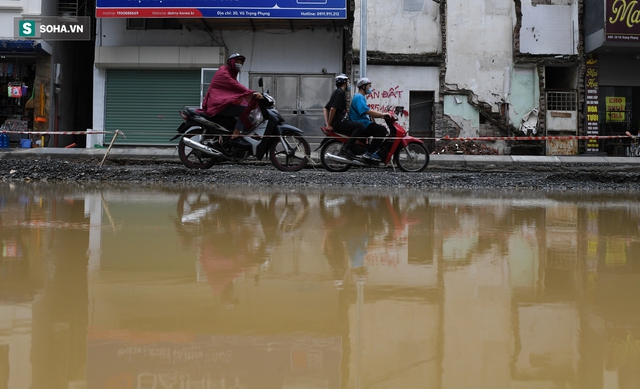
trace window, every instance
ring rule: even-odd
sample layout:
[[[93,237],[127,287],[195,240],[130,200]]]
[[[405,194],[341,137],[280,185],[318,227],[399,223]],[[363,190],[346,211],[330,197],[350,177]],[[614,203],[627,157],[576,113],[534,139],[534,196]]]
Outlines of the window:
[[[561,92],[547,92],[547,109],[551,111],[576,111],[577,109],[576,93],[572,91],[568,92]]]
[[[203,100],[206,95],[207,92],[211,81],[215,73],[218,69],[219,68],[204,68],[202,69],[201,70],[201,88],[200,103],[200,107],[202,107]]]

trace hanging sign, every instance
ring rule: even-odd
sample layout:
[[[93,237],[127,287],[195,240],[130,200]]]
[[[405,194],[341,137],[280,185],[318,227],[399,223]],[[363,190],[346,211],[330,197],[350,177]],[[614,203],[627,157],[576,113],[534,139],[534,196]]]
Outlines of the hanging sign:
[[[605,31],[605,40],[610,41],[635,42],[640,42],[640,17],[639,19],[640,7],[637,1],[617,0],[606,0]]]
[[[596,136],[600,135],[599,121],[600,117],[599,112],[599,86],[598,75],[599,71],[597,54],[588,54],[586,62],[586,76],[585,80],[586,102],[587,111],[586,118],[586,131],[588,136]],[[599,141],[596,139],[589,139],[587,142],[587,152],[599,152]]]
[[[23,96],[22,91],[22,85],[9,85],[8,89],[9,97],[14,98],[20,98]]]
[[[625,120],[626,98],[617,96],[607,96],[605,101],[606,107],[606,122],[624,122]]]
[[[97,0],[96,7],[96,16],[100,18],[268,18],[301,19],[346,19],[346,0],[197,0]]]

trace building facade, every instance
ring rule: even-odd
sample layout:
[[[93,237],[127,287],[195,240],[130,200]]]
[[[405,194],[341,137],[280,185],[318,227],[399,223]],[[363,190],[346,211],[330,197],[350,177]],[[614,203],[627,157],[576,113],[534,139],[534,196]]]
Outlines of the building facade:
[[[91,124],[92,110],[91,99],[91,71],[93,60],[93,31],[88,31],[92,27],[87,24],[86,38],[79,41],[52,39],[43,39],[41,33],[24,34],[18,29],[20,20],[33,20],[40,26],[47,20],[76,20],[79,15],[88,19],[88,24],[93,17],[94,9],[88,3],[75,0],[45,1],[19,0],[1,0],[0,5],[0,92],[0,124],[7,130],[50,132],[65,131],[85,131]],[[73,143],[84,144],[85,137],[81,135],[48,135],[40,137],[16,134],[11,134],[12,145],[19,145],[20,139],[28,138],[45,146],[63,147]]]
[[[435,140],[444,137],[500,137],[524,135],[577,135],[583,132],[580,103],[580,87],[582,78],[582,51],[580,31],[582,0],[544,0],[467,2],[455,1],[405,0],[391,4],[380,0],[367,0],[367,57],[368,75],[374,82],[374,95],[370,100],[377,108],[402,107],[400,111],[414,135],[426,137],[435,149]],[[491,142],[501,153],[554,154],[576,154],[579,150],[577,140],[520,143],[499,141]],[[355,6],[353,50],[358,51],[360,12],[358,1]],[[354,55],[354,61],[358,63],[358,55]]]
[[[350,19],[297,18],[275,19],[264,17],[255,18],[219,17],[174,19],[170,18],[132,18],[110,17],[111,9],[103,10],[98,7],[93,94],[93,130],[106,133],[104,137],[92,136],[88,144],[109,142],[116,129],[121,130],[127,138],[117,139],[117,144],[144,145],[172,145],[170,141],[182,120],[178,113],[185,106],[200,107],[210,81],[217,68],[226,63],[228,55],[238,52],[247,58],[238,81],[259,92],[258,79],[264,79],[264,89],[274,96],[277,106],[287,123],[302,128],[311,143],[320,142],[322,135],[320,128],[324,123],[322,109],[332,91],[334,75],[344,72],[344,53]],[[197,2],[186,4],[195,7]],[[116,3],[104,0],[105,4]]]
[[[638,16],[639,10],[636,2],[609,0],[585,0],[585,18],[586,86],[586,123],[588,134],[601,134],[609,136],[623,135],[628,131],[637,136],[640,121],[640,74],[636,71],[640,65],[640,20]],[[612,138],[590,143],[590,147],[595,150],[600,150],[612,155],[627,155],[628,140]]]

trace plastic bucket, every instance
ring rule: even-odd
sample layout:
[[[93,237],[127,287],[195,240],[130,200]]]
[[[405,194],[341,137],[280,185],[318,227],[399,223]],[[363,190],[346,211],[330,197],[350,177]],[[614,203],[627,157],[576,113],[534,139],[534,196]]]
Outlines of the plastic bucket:
[[[20,139],[20,147],[23,148],[31,148],[31,140],[29,139]]]

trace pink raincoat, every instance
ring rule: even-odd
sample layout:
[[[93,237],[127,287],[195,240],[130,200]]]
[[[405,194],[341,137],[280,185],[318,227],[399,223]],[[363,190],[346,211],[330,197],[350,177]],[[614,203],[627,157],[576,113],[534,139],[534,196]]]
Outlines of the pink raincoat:
[[[214,116],[220,112],[230,104],[239,105],[254,93],[236,80],[239,71],[229,65],[224,65],[217,70],[211,82],[207,93],[203,101],[203,106],[202,110],[209,116]]]

